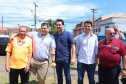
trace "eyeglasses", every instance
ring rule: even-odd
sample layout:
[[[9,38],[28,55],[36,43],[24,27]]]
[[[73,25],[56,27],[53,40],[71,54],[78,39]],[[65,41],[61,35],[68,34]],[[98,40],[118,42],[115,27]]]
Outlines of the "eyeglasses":
[[[113,35],[114,34],[115,36],[115,33],[109,33],[107,34]]]

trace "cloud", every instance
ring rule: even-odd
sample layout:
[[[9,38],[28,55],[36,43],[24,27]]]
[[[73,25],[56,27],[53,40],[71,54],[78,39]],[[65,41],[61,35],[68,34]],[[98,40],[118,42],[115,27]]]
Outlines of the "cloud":
[[[0,7],[1,13],[0,11],[0,16],[2,16],[6,19],[4,20],[11,20],[15,19],[20,20],[34,20],[35,6],[33,2],[35,2],[36,3],[38,7],[36,7],[36,9],[37,19],[40,20],[45,21],[43,20],[51,19],[55,20],[56,18],[69,19],[76,17],[84,16],[88,14],[88,16],[91,12],[90,8],[95,8],[98,6],[96,5],[91,3],[87,3],[71,4],[67,2],[69,2],[72,0],[60,0],[62,1],[56,0],[40,0],[42,1],[38,0],[34,1],[35,0],[13,0],[9,1],[7,0],[3,0],[1,1],[0,2]],[[28,24],[27,23],[31,25],[31,22],[24,22],[24,24]],[[32,9],[33,13],[31,11]]]

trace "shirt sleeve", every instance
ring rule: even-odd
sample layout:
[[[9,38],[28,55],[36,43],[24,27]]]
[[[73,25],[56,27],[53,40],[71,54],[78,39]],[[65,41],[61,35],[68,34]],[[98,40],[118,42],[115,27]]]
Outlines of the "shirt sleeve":
[[[123,41],[125,40],[125,37],[123,33],[121,33],[123,36],[122,40],[120,37],[119,39]]]
[[[9,42],[5,50],[7,52],[12,52],[12,44],[13,43]]]
[[[33,37],[35,34],[36,33],[38,32],[28,32],[27,34],[31,37]]]
[[[32,46],[32,39],[30,39],[29,49],[29,53],[31,53],[33,51]]]
[[[122,56],[126,55],[126,48],[125,44],[121,41],[120,46],[120,51]]]
[[[72,34],[71,33],[67,34],[69,35],[69,39],[71,45],[72,44],[74,43],[74,39]]]
[[[77,37],[76,42],[76,54],[79,54],[79,50],[80,42],[79,37]]]
[[[98,55],[98,39],[96,35],[95,38],[95,44],[94,51],[95,55]]]
[[[52,48],[56,48],[55,40],[54,36],[52,36],[51,47]]]

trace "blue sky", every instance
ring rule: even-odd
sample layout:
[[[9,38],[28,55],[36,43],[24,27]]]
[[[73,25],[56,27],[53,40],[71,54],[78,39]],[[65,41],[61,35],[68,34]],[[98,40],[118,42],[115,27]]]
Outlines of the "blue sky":
[[[40,28],[41,23],[49,19],[55,20],[59,18],[63,19],[65,22],[65,26],[64,28],[68,31],[72,32],[72,30],[75,26],[78,23],[85,20],[91,19],[93,16],[93,14],[90,9],[97,9],[97,13],[95,13],[95,17],[96,19],[102,16],[118,12],[126,13],[126,0],[34,0],[9,0],[11,1],[5,0],[1,0],[0,3],[0,26],[2,26],[1,19],[2,21],[2,15],[3,17],[4,22],[3,25],[5,27],[15,27],[19,25],[17,24],[24,25],[34,28],[35,27],[30,25],[34,25],[34,19],[35,7],[33,3],[35,2],[38,6],[36,9],[37,17],[37,28]],[[33,13],[31,11],[32,9]]]

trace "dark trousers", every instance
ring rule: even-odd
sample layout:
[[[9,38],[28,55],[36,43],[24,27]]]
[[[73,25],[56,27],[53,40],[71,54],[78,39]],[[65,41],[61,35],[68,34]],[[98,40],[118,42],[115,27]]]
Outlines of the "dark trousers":
[[[120,72],[120,68],[119,65],[115,66],[111,68],[106,68],[102,67],[99,63],[98,74],[99,78],[98,76],[99,80],[99,84],[119,84],[118,77]]]
[[[83,84],[83,80],[85,71],[87,71],[89,82],[89,84],[95,84],[94,78],[95,70],[95,64],[86,64],[78,62],[77,64],[78,78],[78,84]]]
[[[70,61],[68,60],[64,61],[56,61],[56,71],[58,79],[58,84],[63,84],[63,78],[62,73],[64,68],[64,72],[66,79],[66,84],[71,84],[71,80],[70,71]]]
[[[29,72],[25,73],[24,68],[22,69],[12,69],[11,67],[9,74],[9,76],[10,84],[18,84],[18,77],[20,73],[21,80],[21,84],[29,84]]]

